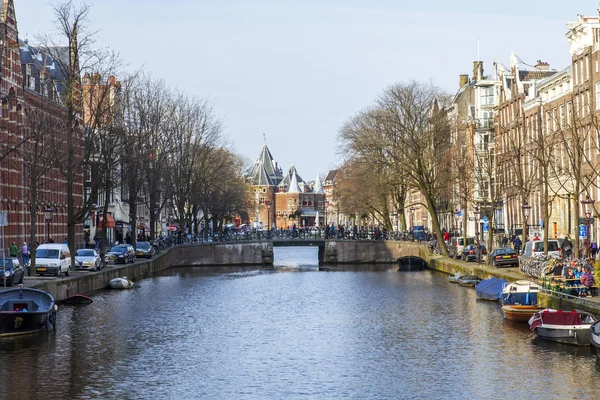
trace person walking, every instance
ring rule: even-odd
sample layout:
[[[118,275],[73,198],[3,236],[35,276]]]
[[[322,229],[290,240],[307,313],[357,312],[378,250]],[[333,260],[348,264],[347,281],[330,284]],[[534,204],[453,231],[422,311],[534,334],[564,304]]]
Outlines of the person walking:
[[[9,250],[11,259],[12,258],[17,258],[19,249],[15,242],[13,241],[11,245]]]
[[[517,254],[520,254],[520,251],[522,243],[520,238],[518,237],[520,236],[516,236],[513,243],[514,249]]]
[[[571,256],[572,252],[572,244],[570,240],[570,236],[566,235],[563,241],[561,246],[563,258],[566,258]]]
[[[503,235],[501,242],[502,248],[506,248],[508,244],[508,237],[505,235]]]
[[[598,252],[598,244],[594,241],[593,241],[590,246],[591,257],[595,260]]]
[[[21,248],[23,260],[23,265],[27,265],[29,261],[29,257],[30,253],[29,252],[29,248],[26,242],[24,242],[22,248]]]

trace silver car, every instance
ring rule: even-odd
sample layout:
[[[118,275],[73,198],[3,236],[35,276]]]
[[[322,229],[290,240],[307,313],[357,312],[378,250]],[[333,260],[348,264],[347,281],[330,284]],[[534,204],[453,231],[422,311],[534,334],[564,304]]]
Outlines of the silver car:
[[[95,250],[91,249],[80,249],[76,251],[75,260],[76,270],[99,270],[101,267],[101,260],[99,254]]]

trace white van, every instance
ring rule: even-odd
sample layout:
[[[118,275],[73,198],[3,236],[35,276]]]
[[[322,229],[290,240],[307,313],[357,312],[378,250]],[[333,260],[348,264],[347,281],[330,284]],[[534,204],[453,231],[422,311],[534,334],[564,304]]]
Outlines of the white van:
[[[451,242],[448,248],[449,256],[456,258],[460,258],[462,251],[466,245],[475,244],[475,237],[466,237],[466,244],[465,241],[465,237],[461,236],[451,238]]]
[[[523,256],[529,258],[535,257],[539,257],[544,255],[544,242],[541,240],[537,241],[530,241],[526,243],[523,252]],[[561,250],[560,245],[558,240],[551,239],[553,240],[548,240],[548,255],[556,257],[561,257]]]
[[[67,277],[70,273],[71,261],[71,255],[68,246],[64,244],[41,244],[36,250],[36,274],[39,275],[52,274],[56,276],[60,276],[64,273]]]

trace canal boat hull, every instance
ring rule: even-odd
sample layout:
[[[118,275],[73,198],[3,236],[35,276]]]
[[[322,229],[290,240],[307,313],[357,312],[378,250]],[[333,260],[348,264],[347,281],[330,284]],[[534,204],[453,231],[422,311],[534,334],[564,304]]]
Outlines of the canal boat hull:
[[[566,311],[546,309],[535,314],[529,321],[530,328],[535,335],[539,338],[560,343],[581,346],[589,346],[591,341],[591,326],[598,320],[590,314],[585,312],[575,311]]]
[[[0,336],[9,336],[29,334],[45,330],[50,330],[50,327],[54,327],[56,319],[56,306],[53,297],[49,294],[40,290],[34,289],[25,289],[21,288],[0,292]]]
[[[534,314],[544,309],[544,307],[539,307],[536,305],[511,305],[507,304],[502,306],[502,311],[505,319],[513,321],[524,322],[528,322]]]
[[[595,348],[597,356],[600,357],[600,321],[599,321],[595,323],[590,327],[590,344]]]

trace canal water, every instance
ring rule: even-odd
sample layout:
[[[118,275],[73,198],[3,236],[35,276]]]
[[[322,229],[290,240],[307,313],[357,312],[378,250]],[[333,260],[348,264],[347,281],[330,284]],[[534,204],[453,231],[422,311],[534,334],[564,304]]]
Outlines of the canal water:
[[[515,325],[503,320],[498,304],[476,301],[474,290],[447,283],[447,276],[434,272],[398,272],[385,267],[348,267],[343,270],[318,271],[315,248],[275,249],[278,267],[273,271],[249,268],[175,268],[140,282],[142,288],[130,291],[104,291],[94,295],[94,304],[76,307],[60,306],[57,332],[0,340],[0,399],[218,399],[441,398],[445,399],[474,398],[597,398],[600,391],[600,365],[589,348],[576,348],[535,341],[525,325]]]

